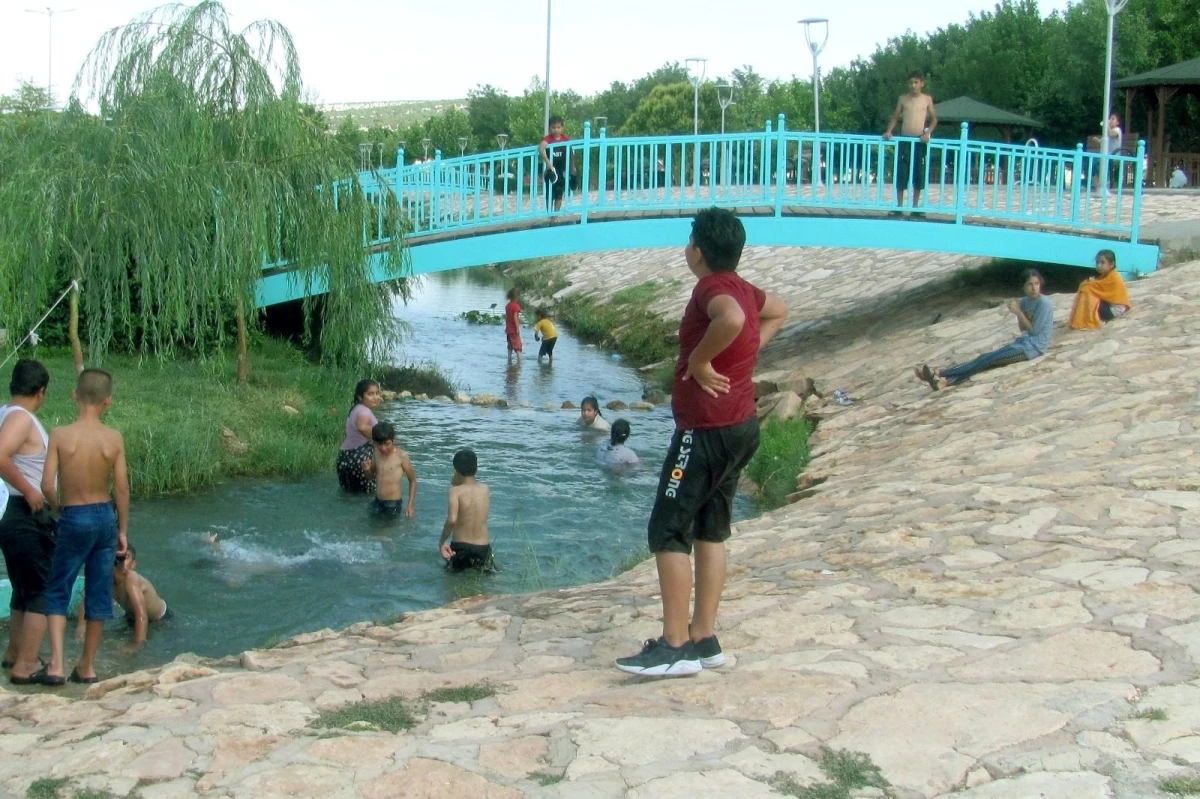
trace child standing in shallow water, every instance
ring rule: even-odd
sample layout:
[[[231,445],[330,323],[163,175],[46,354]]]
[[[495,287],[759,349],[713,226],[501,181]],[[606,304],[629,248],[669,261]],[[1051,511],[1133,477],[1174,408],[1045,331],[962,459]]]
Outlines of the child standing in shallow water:
[[[494,568],[488,533],[487,520],[490,507],[490,491],[487,485],[476,481],[477,465],[477,455],[471,450],[464,449],[456,453],[453,459],[454,474],[449,495],[447,517],[439,543],[439,550],[449,570],[460,571],[471,568],[490,570]]]
[[[112,618],[112,570],[116,555],[126,553],[129,492],[123,436],[100,421],[111,404],[112,375],[100,369],[85,369],[79,376],[74,398],[79,410],[78,422],[51,431],[41,489],[52,505],[59,505],[57,495],[61,493],[61,511],[56,545],[47,586],[46,603],[51,643],[51,662],[42,672],[40,683],[56,687],[65,683],[63,653],[66,619],[72,587],[82,567],[85,572],[85,599],[86,631],[82,655],[70,677],[71,682],[95,683],[94,658],[101,639],[105,621]]]
[[[523,347],[520,332],[521,309],[518,290],[514,288],[507,293],[508,302],[505,309],[505,328],[507,343],[508,358],[511,362],[513,354],[516,355],[518,365],[521,361]]]
[[[536,342],[540,336],[541,344],[538,355],[539,364],[543,356],[547,356],[549,364],[553,363],[553,351],[557,342],[557,333],[556,326],[549,318],[545,309],[539,308],[536,312],[537,321],[534,326],[534,337]]]
[[[396,446],[394,426],[389,422],[379,422],[372,430],[374,450],[371,461],[366,464],[367,470],[374,477],[376,485],[376,497],[371,506],[372,514],[393,520],[402,510],[402,479],[407,476],[409,485],[408,508],[405,515],[409,518],[415,517],[415,501],[417,486],[415,472],[408,454]]]

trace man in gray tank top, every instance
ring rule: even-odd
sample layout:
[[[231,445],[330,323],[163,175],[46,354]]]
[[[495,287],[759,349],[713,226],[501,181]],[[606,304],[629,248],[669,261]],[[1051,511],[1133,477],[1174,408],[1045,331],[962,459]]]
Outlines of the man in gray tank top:
[[[44,403],[50,374],[38,360],[22,359],[14,367],[10,384],[11,401],[0,410],[0,476],[7,499],[0,521],[0,545],[12,590],[9,642],[4,657],[3,667],[13,669],[9,680],[15,684],[36,683],[35,676],[40,667],[37,656],[48,623],[44,611],[44,593],[54,546],[54,525],[40,489],[46,456],[47,433],[35,415]],[[27,662],[16,657],[22,650],[30,654]]]

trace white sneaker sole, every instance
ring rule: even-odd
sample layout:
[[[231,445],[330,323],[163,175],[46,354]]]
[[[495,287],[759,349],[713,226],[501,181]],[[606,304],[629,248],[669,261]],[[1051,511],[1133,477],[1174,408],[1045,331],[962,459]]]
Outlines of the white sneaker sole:
[[[700,660],[681,660],[670,664],[666,664],[650,667],[643,667],[627,666],[617,663],[616,667],[624,672],[641,676],[656,677],[678,677],[689,676],[699,673],[703,668]]]
[[[719,667],[725,664],[726,659],[723,653],[717,653],[719,654],[709,657],[703,657],[699,659],[701,664],[705,668],[714,668]]]

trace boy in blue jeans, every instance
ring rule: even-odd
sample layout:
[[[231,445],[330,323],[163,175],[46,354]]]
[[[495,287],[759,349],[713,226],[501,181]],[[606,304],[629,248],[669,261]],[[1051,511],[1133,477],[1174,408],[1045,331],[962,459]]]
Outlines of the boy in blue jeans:
[[[46,589],[46,611],[51,641],[51,662],[40,674],[38,683],[58,687],[66,681],[63,657],[66,617],[73,584],[81,568],[85,571],[86,588],[84,606],[87,621],[83,652],[69,679],[79,683],[95,683],[94,658],[100,642],[105,620],[113,618],[112,570],[116,555],[125,555],[129,492],[123,436],[100,421],[111,404],[112,375],[100,369],[85,369],[80,375],[73,396],[80,412],[77,422],[51,431],[42,483],[43,494],[54,507],[61,508],[56,545]]]

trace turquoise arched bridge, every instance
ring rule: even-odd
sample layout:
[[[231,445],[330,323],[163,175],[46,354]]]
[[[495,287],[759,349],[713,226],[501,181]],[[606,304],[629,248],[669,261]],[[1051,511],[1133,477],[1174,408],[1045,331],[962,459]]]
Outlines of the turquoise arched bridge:
[[[400,202],[410,225],[406,235],[413,274],[569,253],[683,245],[689,233],[689,217],[699,208],[718,206],[734,209],[743,217],[750,245],[838,247],[934,251],[1090,266],[1098,248],[1114,249],[1123,272],[1147,274],[1156,268],[1159,247],[1138,241],[1144,162],[1142,143],[1133,157],[970,140],[965,123],[958,138],[929,141],[925,161],[911,157],[920,143],[913,139],[788,131],[782,118],[761,132],[662,137],[609,138],[603,129],[594,137],[588,123],[582,139],[570,142],[568,156],[576,180],[564,186],[562,208],[552,208],[537,147],[531,147],[429,161],[359,176],[375,203]],[[261,308],[304,296],[305,286],[290,277],[287,264],[267,265],[257,294]],[[927,186],[917,202],[909,190],[899,214],[894,186],[898,160],[904,186],[914,179]],[[377,246],[390,233],[364,229],[364,247]],[[380,269],[373,279],[389,279]]]

